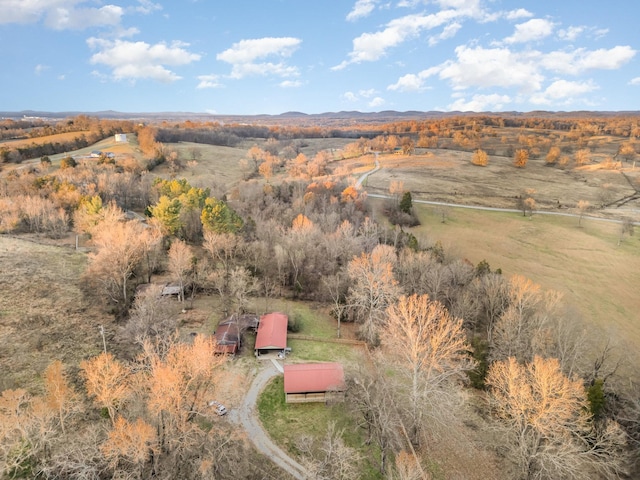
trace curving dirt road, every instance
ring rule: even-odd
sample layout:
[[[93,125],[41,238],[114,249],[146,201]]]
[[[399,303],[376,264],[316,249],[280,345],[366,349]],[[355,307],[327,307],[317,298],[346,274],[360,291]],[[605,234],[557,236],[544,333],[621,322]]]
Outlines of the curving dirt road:
[[[262,427],[261,423],[257,416],[256,407],[257,400],[260,393],[270,379],[279,374],[279,373],[271,362],[262,362],[260,370],[254,379],[238,410],[230,412],[230,419],[240,424],[245,430],[249,438],[254,444],[257,450],[266,456],[295,479],[302,480],[307,478],[306,469],[290,457],[272,441]]]

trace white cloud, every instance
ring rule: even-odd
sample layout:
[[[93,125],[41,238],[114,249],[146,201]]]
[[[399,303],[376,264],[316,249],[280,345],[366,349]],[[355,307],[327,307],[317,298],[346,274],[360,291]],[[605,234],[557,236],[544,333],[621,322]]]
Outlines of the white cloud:
[[[119,24],[124,13],[121,7],[113,5],[107,5],[100,8],[56,9],[48,13],[45,23],[51,28],[58,30],[63,30],[67,29],[80,30],[90,27],[99,26],[115,26]]]
[[[440,42],[441,40],[445,40],[453,37],[459,31],[462,26],[459,22],[453,22],[453,23],[446,25],[442,32],[438,35],[432,36],[428,39],[429,46],[433,46]]]
[[[113,41],[92,37],[87,40],[89,48],[101,50],[90,58],[91,64],[102,64],[111,68],[111,77],[116,80],[124,80],[151,79],[167,83],[180,79],[181,77],[165,67],[185,65],[200,59],[200,55],[188,52],[185,48],[188,44],[175,42],[170,45],[159,43],[152,45],[142,42],[132,42],[120,40]]]
[[[631,60],[636,55],[637,51],[628,46],[617,46],[610,49],[601,49],[589,51],[583,48],[576,49],[572,51],[555,51],[542,55],[541,64],[545,69],[560,73],[577,75],[589,70],[614,70],[618,69]]]
[[[504,106],[512,101],[508,95],[491,94],[487,95],[474,95],[471,100],[467,101],[463,98],[459,98],[447,107],[450,111],[471,111],[475,112],[492,111],[497,111],[504,110]]]
[[[640,85],[640,77],[636,77],[632,79],[629,82],[630,85]]]
[[[295,80],[285,80],[280,83],[279,86],[283,88],[297,88],[301,86],[302,86],[302,82]]]
[[[519,9],[509,11],[504,14],[504,17],[508,20],[517,20],[523,18],[529,18],[533,16],[533,13],[532,13],[527,10],[523,8],[519,8]]]
[[[441,69],[441,67],[432,67],[422,71],[417,74],[408,74],[400,77],[396,83],[388,86],[387,89],[390,90],[404,92],[419,92],[426,89],[425,83],[428,78],[438,73]]]
[[[350,91],[346,91],[342,96],[342,98],[350,102],[354,102],[358,101],[358,96],[354,93]]]
[[[409,39],[417,37],[423,30],[427,30],[441,26],[458,17],[459,13],[454,10],[445,10],[432,14],[427,15],[413,14],[395,19],[388,23],[383,30],[373,33],[364,33],[353,40],[353,50],[349,54],[349,59],[332,68],[332,70],[340,70],[350,64],[368,61],[376,61],[385,55],[388,49],[395,47]]]
[[[445,62],[441,67],[440,78],[450,80],[455,90],[459,90],[471,87],[501,87],[505,88],[514,87],[522,91],[538,91],[544,78],[538,71],[535,55],[532,59],[527,52],[515,53],[506,48],[495,48],[487,49],[480,47],[473,48],[459,45],[456,49],[457,60]]]
[[[370,98],[377,94],[378,93],[375,89],[371,88],[373,89],[359,90],[358,94],[362,97],[366,98]]]
[[[383,98],[376,95],[379,93],[376,89],[370,88],[372,89],[361,89],[356,93],[352,91],[348,91],[344,93],[341,97],[345,100],[351,103],[360,102],[358,101],[368,100],[367,105],[371,107],[374,107],[382,105],[385,102]]]
[[[554,23],[544,19],[531,19],[531,20],[515,26],[515,31],[513,35],[504,39],[504,42],[509,44],[518,43],[523,43],[540,40],[552,34],[554,26]]]
[[[219,76],[214,74],[208,75],[202,75],[198,76],[199,83],[196,88],[198,89],[213,88],[218,88],[223,86],[219,80]]]
[[[572,42],[576,40],[578,36],[580,36],[585,30],[585,26],[570,26],[566,29],[562,29],[558,31],[558,36],[560,39]]]
[[[354,21],[360,18],[368,16],[375,8],[375,7],[379,0],[357,0],[353,8],[349,13],[345,19],[349,21]]]
[[[138,0],[139,5],[133,8],[136,12],[144,14],[149,14],[155,11],[162,10],[162,5],[155,3],[150,0]]]
[[[550,105],[562,102],[568,104],[573,102],[578,97],[584,94],[598,89],[598,87],[594,82],[590,80],[582,82],[569,81],[561,79],[553,82],[545,90],[534,95],[530,99],[531,103],[537,104]]]
[[[71,29],[80,30],[97,26],[115,26],[120,24],[124,11],[120,6],[108,4],[98,8],[94,7],[94,2],[83,0],[1,0],[0,5],[0,24],[17,23],[21,24],[36,23],[42,20],[47,27],[57,30]]]
[[[37,75],[39,75],[50,68],[49,66],[38,64],[34,69],[34,73]]]
[[[285,77],[300,75],[297,67],[288,66],[283,62],[274,63],[270,62],[255,62],[257,60],[272,56],[286,58],[291,56],[301,43],[300,39],[289,37],[267,37],[259,39],[242,40],[232,45],[232,47],[218,54],[216,58],[232,65],[231,77],[237,79],[253,75],[273,75]]]
[[[374,97],[368,104],[368,106],[371,107],[376,108],[374,107],[379,107],[385,104],[385,100],[383,98],[379,97]]]

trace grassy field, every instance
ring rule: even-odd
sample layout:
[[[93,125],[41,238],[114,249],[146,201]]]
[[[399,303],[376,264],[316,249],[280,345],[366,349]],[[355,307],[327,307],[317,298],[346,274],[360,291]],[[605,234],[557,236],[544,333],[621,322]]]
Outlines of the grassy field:
[[[388,193],[391,182],[402,181],[405,189],[411,191],[415,198],[465,204],[509,208],[516,208],[516,197],[529,190],[540,208],[565,210],[575,207],[580,200],[586,200],[593,206],[600,206],[605,199],[618,199],[635,192],[623,173],[640,189],[640,170],[626,164],[624,169],[603,169],[601,165],[596,163],[573,169],[563,169],[546,166],[543,159],[531,159],[523,169],[513,167],[511,157],[490,156],[488,167],[479,167],[471,164],[472,152],[435,149],[410,156],[398,155],[380,155],[379,159],[382,169],[367,179],[365,188],[372,193]],[[624,207],[640,209],[640,200]]]
[[[40,244],[25,238],[18,239],[0,235],[0,346],[0,390],[19,387],[36,388],[40,374],[52,360],[58,359],[76,371],[81,359],[101,353],[102,343],[98,327],[104,324],[108,342],[114,335],[113,320],[96,307],[88,303],[80,289],[80,277],[86,265],[86,255],[68,247]]]
[[[577,218],[536,215],[532,218],[513,213],[490,212],[449,208],[447,222],[442,224],[440,214],[431,206],[415,205],[422,225],[412,231],[417,237],[430,243],[441,241],[446,252],[467,259],[475,264],[484,259],[494,268],[501,268],[505,275],[521,274],[540,284],[543,288],[557,290],[564,294],[567,302],[579,310],[586,321],[592,340],[599,342],[610,336],[621,352],[636,352],[640,343],[640,295],[636,292],[640,281],[640,243],[637,237],[625,237],[618,247],[620,225],[584,218],[579,228]],[[375,203],[380,209],[381,200]]]

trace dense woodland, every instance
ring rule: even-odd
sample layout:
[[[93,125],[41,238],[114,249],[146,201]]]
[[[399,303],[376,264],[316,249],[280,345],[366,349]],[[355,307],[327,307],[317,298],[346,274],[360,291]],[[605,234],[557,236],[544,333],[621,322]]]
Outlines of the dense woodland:
[[[35,138],[64,132],[87,131],[74,145],[37,144],[12,150],[9,142],[0,152],[0,232],[62,238],[74,231],[91,247],[83,280],[86,298],[99,305],[134,339],[134,356],[107,352],[72,366],[52,361],[38,385],[14,385],[0,395],[0,468],[4,478],[261,478],[279,475],[277,468],[256,462],[249,446],[227,427],[207,422],[203,409],[215,388],[217,371],[229,367],[209,336],[197,336],[190,344],[178,341],[176,312],[200,296],[219,296],[225,314],[244,312],[253,297],[298,299],[329,307],[337,323],[355,325],[358,337],[367,343],[369,363],[348,369],[348,389],[345,403],[365,446],[358,449],[342,442],[339,430],[300,445],[299,454],[315,479],[367,478],[364,474],[403,480],[429,478],[429,442],[448,442],[446,426],[461,426],[470,409],[480,416],[488,433],[486,443],[472,447],[493,455],[504,478],[525,479],[634,478],[640,474],[640,393],[630,381],[618,377],[618,361],[607,344],[587,343],[584,325],[556,291],[546,291],[522,274],[507,276],[488,262],[472,263],[410,233],[416,222],[411,195],[400,182],[390,186],[384,220],[372,218],[365,191],[332,165],[336,152],[320,151],[308,158],[301,150],[309,138],[353,138],[338,154],[354,158],[371,151],[412,153],[416,148],[453,148],[474,152],[473,163],[481,166],[496,152],[513,158],[514,168],[526,168],[528,158],[543,158],[553,168],[570,168],[585,161],[595,137],[605,134],[621,137],[620,149],[610,159],[611,166],[635,160],[640,148],[637,117],[555,118],[479,116],[344,127],[259,126],[192,122],[151,125],[78,117],[54,125],[4,120],[0,126],[0,138]],[[240,163],[244,178],[238,185],[202,184],[181,177],[181,173],[201,160],[197,150],[182,158],[168,145],[179,141],[234,146],[248,139],[260,139]],[[48,155],[74,150],[121,131],[136,135],[141,155],[75,161],[70,157],[53,166]],[[136,286],[152,283],[159,274],[170,277],[182,289],[178,303],[159,297],[157,287],[136,294]],[[516,128],[516,143],[497,138],[496,128]],[[41,159],[15,169],[15,164],[34,158]],[[162,166],[169,175],[154,174]]]

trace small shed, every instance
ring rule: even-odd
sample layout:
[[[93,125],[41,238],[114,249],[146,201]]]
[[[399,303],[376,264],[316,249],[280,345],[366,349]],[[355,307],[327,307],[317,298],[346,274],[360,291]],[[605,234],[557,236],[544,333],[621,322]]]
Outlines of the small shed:
[[[288,318],[286,314],[276,312],[261,316],[257,332],[255,346],[255,355],[259,356],[262,354],[278,351],[282,351],[286,348],[287,340],[287,334]]]
[[[341,364],[337,363],[314,363],[312,364],[293,364],[284,366],[284,390],[286,397],[286,403],[299,403],[324,402],[341,400],[344,396],[344,392],[346,388],[343,368]]]
[[[176,285],[172,285],[168,284],[163,287],[161,294],[163,296],[180,296],[181,292],[181,290],[180,286]]]
[[[115,142],[118,143],[126,143],[127,141],[127,139],[126,134],[115,134]]]

